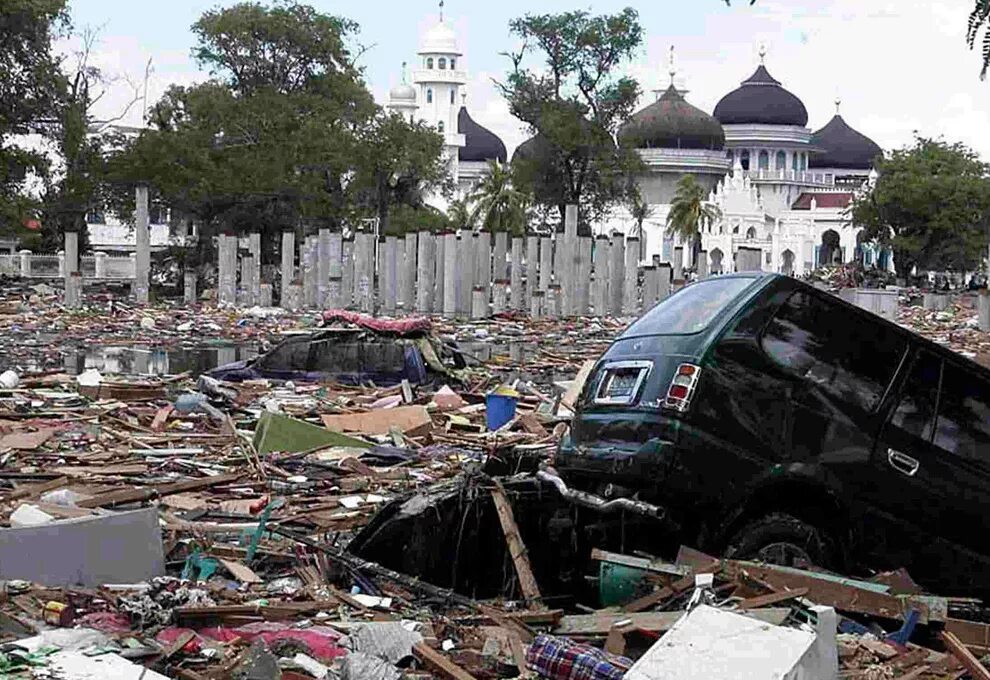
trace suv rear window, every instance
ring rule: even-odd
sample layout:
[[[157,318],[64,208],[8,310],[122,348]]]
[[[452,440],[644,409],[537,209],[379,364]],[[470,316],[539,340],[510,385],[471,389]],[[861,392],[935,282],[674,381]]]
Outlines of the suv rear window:
[[[697,333],[705,329],[716,315],[745,289],[753,283],[755,279],[742,277],[726,277],[706,280],[691,285],[663,301],[634,323],[623,333],[622,337],[628,337],[646,335],[676,335]]]

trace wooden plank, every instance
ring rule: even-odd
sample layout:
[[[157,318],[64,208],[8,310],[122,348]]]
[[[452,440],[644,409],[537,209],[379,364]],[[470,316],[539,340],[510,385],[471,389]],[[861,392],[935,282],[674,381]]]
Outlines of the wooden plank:
[[[415,644],[412,649],[415,656],[426,665],[446,678],[453,680],[476,680],[476,678],[465,670],[448,659],[442,654],[422,641]]]
[[[966,669],[974,680],[990,680],[990,673],[961,641],[952,633],[947,631],[940,633],[940,637],[948,650]]]
[[[629,628],[655,632],[666,632],[683,616],[684,611],[671,612],[627,613],[623,612],[609,613],[598,613],[586,615],[568,615],[561,618],[560,622],[553,632],[558,635],[571,635],[606,636],[616,623],[630,621]],[[769,608],[751,611],[748,615],[756,619],[777,625],[783,622],[792,610],[788,608]]]
[[[91,508],[112,506],[147,500],[189,491],[199,490],[236,481],[244,475],[239,472],[223,475],[182,481],[164,485],[138,488],[130,488],[98,495],[78,502],[78,507]]]
[[[584,385],[596,363],[596,360],[586,360],[579,371],[562,398],[560,402],[573,411]]]
[[[395,427],[405,433],[413,431],[424,426],[432,426],[432,419],[424,406],[418,405],[412,405],[357,413],[321,416],[324,426],[332,431],[354,434],[375,435],[388,434],[391,428]]]
[[[62,476],[44,483],[29,485],[20,485],[10,494],[4,500],[7,502],[24,498],[36,497],[49,491],[58,489],[69,484],[69,477]]]
[[[783,602],[793,599],[806,596],[808,592],[808,588],[799,588],[792,590],[784,590],[764,595],[746,599],[739,603],[738,609],[742,610],[756,609]]]
[[[242,583],[261,583],[264,581],[257,574],[247,566],[235,561],[220,558],[219,561],[236,579]]]
[[[492,496],[506,541],[520,584],[524,598],[534,606],[540,607],[541,595],[527,556],[527,551],[516,524],[511,506],[506,498],[504,490],[500,482],[496,481],[496,485],[491,491]]]
[[[980,649],[981,653],[990,648],[990,625],[978,622],[947,618],[945,625],[945,630],[951,633],[964,644],[968,647]]]

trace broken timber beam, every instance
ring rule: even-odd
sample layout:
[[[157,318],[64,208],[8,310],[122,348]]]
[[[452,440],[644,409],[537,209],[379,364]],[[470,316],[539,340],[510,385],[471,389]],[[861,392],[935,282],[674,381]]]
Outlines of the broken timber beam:
[[[673,612],[652,612],[644,613],[606,612],[584,615],[568,615],[562,617],[559,624],[552,632],[556,635],[595,636],[606,636],[617,623],[628,622],[628,629],[636,629],[652,632],[666,632],[686,613],[682,611]],[[791,612],[791,608],[768,608],[752,611],[747,614],[753,618],[776,625],[781,624]]]
[[[990,680],[990,673],[964,644],[951,632],[942,632],[940,635],[941,640],[945,643],[946,647],[951,653],[966,669],[974,680]]]
[[[81,500],[77,503],[78,507],[87,508],[94,508],[120,505],[152,499],[185,492],[198,490],[236,481],[244,475],[238,472],[229,474],[182,481],[164,485],[138,488],[132,488],[109,492]]]
[[[491,491],[492,496],[506,541],[520,584],[524,598],[536,607],[541,607],[541,595],[527,556],[527,551],[515,521],[512,509],[506,497],[504,489],[500,482],[496,481],[495,486]]]
[[[476,680],[475,676],[472,675],[459,666],[454,663],[422,641],[415,644],[412,649],[414,656],[426,665],[446,678],[453,680]]]

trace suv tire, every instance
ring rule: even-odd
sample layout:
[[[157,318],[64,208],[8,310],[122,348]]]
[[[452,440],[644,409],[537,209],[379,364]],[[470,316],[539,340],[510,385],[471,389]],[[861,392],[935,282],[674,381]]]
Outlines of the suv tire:
[[[782,566],[805,568],[812,565],[825,568],[834,567],[835,551],[833,543],[826,532],[788,514],[775,513],[763,517],[744,526],[730,541],[726,553],[729,558],[754,560]]]

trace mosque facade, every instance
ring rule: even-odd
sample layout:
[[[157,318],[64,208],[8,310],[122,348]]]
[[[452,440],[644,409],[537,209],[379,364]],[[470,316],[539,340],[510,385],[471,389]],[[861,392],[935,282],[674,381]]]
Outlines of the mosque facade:
[[[770,74],[761,49],[760,62],[753,73],[719,101],[711,115],[689,103],[686,90],[676,81],[671,54],[670,86],[657,92],[657,99],[632,115],[617,131],[616,142],[637,152],[647,168],[636,183],[651,212],[640,228],[626,207],[617,207],[602,224],[594,225],[596,233],[639,234],[647,262],[656,256],[669,263],[679,251],[686,267],[694,266],[692,248],[667,235],[666,220],[678,181],[689,173],[709,192],[708,201],[718,208],[719,219],[702,231],[702,255],[707,258],[709,272],[733,272],[739,248],[760,249],[762,269],[800,275],[824,265],[857,261],[892,271],[892,257],[862,239],[862,229],[851,224],[847,211],[857,192],[868,191],[875,174],[873,167],[882,150],[876,143],[849,125],[838,111],[820,130],[809,128],[809,113],[801,100]],[[435,126],[445,137],[445,156],[460,197],[468,195],[490,161],[507,162],[506,147],[496,135],[473,120],[466,106],[467,71],[456,35],[442,15],[439,22],[426,32],[420,45],[411,84],[404,73],[402,83],[390,91],[388,108]]]

